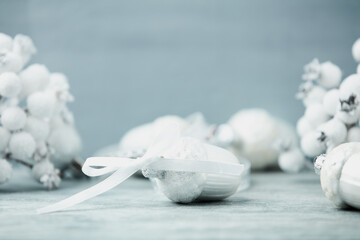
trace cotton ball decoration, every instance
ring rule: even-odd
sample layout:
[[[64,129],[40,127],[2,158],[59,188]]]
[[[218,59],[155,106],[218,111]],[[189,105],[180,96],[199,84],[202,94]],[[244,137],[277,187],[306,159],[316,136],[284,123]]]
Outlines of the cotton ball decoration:
[[[76,130],[73,115],[66,105],[74,99],[70,92],[69,81],[63,73],[51,73],[44,64],[32,64],[23,69],[25,65],[37,51],[35,46],[30,37],[20,34],[16,35],[13,40],[9,35],[0,33],[0,153],[5,160],[0,160],[0,183],[6,182],[11,176],[11,167],[10,162],[30,168],[33,173],[33,178],[49,189],[57,188],[60,184],[62,176],[76,175],[73,165],[81,168],[81,162],[78,161],[81,147],[81,140]]]
[[[352,52],[353,58],[354,58],[356,62],[360,63],[360,38],[356,40],[352,47]]]
[[[11,153],[11,156],[17,159],[23,160],[27,160],[32,157],[33,153],[35,152],[36,144],[35,140],[34,139],[29,133],[25,132],[18,132],[13,134],[12,133],[9,144],[9,149]]]
[[[11,178],[12,174],[12,166],[4,159],[0,159],[0,184],[2,184],[6,182]]]
[[[283,171],[293,173],[299,172],[301,170],[305,167],[305,161],[303,153],[298,149],[296,148],[289,151],[284,152],[279,155],[279,161],[278,159],[279,166]]]
[[[18,107],[10,107],[6,109],[5,109],[2,114],[1,117],[1,124],[6,128],[9,130],[18,130],[24,127],[25,125],[27,116],[26,115],[23,109],[22,109]]]
[[[35,92],[40,90],[44,90],[47,85],[48,85],[50,77],[50,74],[46,66],[39,64],[32,64],[20,73],[20,77],[22,84],[23,87],[21,95],[23,96],[27,96]]]
[[[301,139],[301,150],[308,159],[312,159],[324,153],[329,153],[340,144],[348,142],[356,142],[360,141],[360,130],[359,126],[360,114],[360,75],[357,69],[357,73],[349,75],[341,82],[342,77],[342,73],[339,67],[328,61],[321,64],[316,58],[304,67],[305,72],[303,76],[304,82],[300,86],[300,91],[296,96],[302,100],[306,108],[303,116],[299,118],[297,125],[297,132]],[[307,94],[312,88],[320,87],[326,91],[321,102],[313,101],[310,105],[307,99]],[[354,59],[360,63],[360,38],[353,44],[352,52]],[[318,163],[322,158],[318,157]]]
[[[27,106],[29,110],[29,111],[33,116],[44,119],[46,118],[50,118],[53,116],[55,109],[57,101],[55,94],[51,91],[43,91],[39,92],[36,92],[30,95],[27,99]]]
[[[15,73],[11,72],[5,72],[0,75],[0,95],[4,97],[15,97],[20,93],[21,89],[21,83],[19,78]]]

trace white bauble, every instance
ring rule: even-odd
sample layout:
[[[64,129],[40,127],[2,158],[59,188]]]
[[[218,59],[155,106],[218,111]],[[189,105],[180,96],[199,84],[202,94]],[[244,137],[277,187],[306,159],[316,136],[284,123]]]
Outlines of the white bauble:
[[[343,100],[348,100],[351,95],[355,95],[358,99],[360,95],[360,74],[353,74],[344,79],[339,88],[340,99]]]
[[[73,126],[67,125],[62,126],[52,130],[48,139],[50,146],[54,149],[54,153],[51,158],[56,167],[61,168],[67,164],[72,160],[77,157],[80,152],[81,148],[81,140],[77,132]]]
[[[5,129],[7,128],[1,127],[0,128],[0,152],[3,152],[6,148],[8,145],[10,137],[11,136],[9,130]]]
[[[9,130],[18,130],[24,127],[27,119],[26,114],[21,108],[17,107],[9,107],[2,112],[1,118],[1,122],[3,126]]]
[[[36,141],[41,141],[46,140],[49,134],[50,130],[49,124],[43,120],[31,116],[27,118],[27,120],[26,124],[24,128],[25,131],[31,134]]]
[[[25,97],[37,91],[40,91],[45,89],[49,83],[50,75],[49,71],[48,70],[45,65],[37,64],[32,64],[20,73],[20,78],[22,82],[22,86],[23,86],[21,95]]]
[[[35,151],[36,147],[36,143],[34,139],[29,133],[25,132],[19,132],[13,134],[10,139],[9,145],[9,149],[12,156],[14,158],[22,160],[25,160],[32,157],[32,156]]]
[[[0,33],[0,52],[7,51],[11,51],[13,46],[13,41],[11,37],[3,33]]]
[[[11,178],[12,174],[12,166],[4,159],[0,159],[0,184],[2,184],[6,182]]]
[[[356,40],[352,47],[352,54],[355,60],[355,61],[360,62],[360,38]]]
[[[319,132],[315,131],[312,131],[303,136],[301,140],[301,148],[304,154],[309,157],[315,157],[319,155],[325,151],[326,149],[326,145],[319,140],[320,135]]]
[[[55,93],[51,91],[44,91],[40,92],[36,92],[30,95],[27,99],[27,106],[29,110],[30,113],[34,116],[42,119],[47,118],[51,118],[53,115],[55,111],[57,102]]]
[[[324,88],[317,86],[313,86],[309,92],[308,92],[306,96],[303,100],[304,106],[307,107],[315,103],[322,103],[324,97],[326,93],[326,91]]]
[[[326,112],[323,105],[318,103],[316,103],[311,105],[306,108],[304,116],[309,122],[312,126],[316,127],[320,125],[321,123],[325,122],[329,119],[329,115]]]
[[[5,72],[0,75],[0,95],[6,97],[10,98],[15,97],[20,93],[21,89],[21,83],[20,79],[15,73],[11,72]]]
[[[302,153],[299,149],[296,148],[289,151],[281,153],[278,160],[279,166],[283,171],[293,173],[299,172],[300,170],[304,168],[305,164],[305,159]]]
[[[333,116],[335,115],[338,108],[339,108],[340,104],[339,90],[337,89],[330,89],[325,95],[323,101],[324,110],[325,110],[328,115]]]
[[[360,142],[360,127],[353,127],[348,130],[347,138],[347,142]]]
[[[314,130],[316,128],[310,124],[312,123],[310,123],[303,115],[297,122],[296,128],[297,132],[299,135],[301,137],[308,133],[309,132]]]
[[[344,123],[336,118],[334,118],[324,123],[319,126],[317,130],[324,133],[327,138],[328,142],[327,141],[328,147],[332,148],[344,142],[345,142],[347,135],[347,129]]]
[[[326,88],[334,88],[338,87],[341,80],[342,74],[342,73],[339,67],[336,65],[328,61],[328,62],[321,63],[320,78],[319,76],[318,82],[320,85]]]

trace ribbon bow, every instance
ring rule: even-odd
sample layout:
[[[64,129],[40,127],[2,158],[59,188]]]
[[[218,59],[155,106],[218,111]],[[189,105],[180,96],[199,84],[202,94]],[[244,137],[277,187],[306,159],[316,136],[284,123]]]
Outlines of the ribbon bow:
[[[82,171],[87,175],[91,177],[100,176],[113,172],[114,173],[101,182],[68,198],[53,204],[37,210],[39,214],[54,212],[68,208],[108,191],[121,183],[139,170],[146,168],[154,170],[183,171],[181,172],[196,172],[220,174],[226,174],[240,176],[244,167],[239,164],[218,162],[202,160],[197,161],[173,159],[168,159],[160,157],[162,153],[176,142],[180,137],[180,132],[178,127],[169,127],[164,131],[158,135],[153,144],[149,147],[144,156],[136,159],[117,157],[92,157],[87,159],[82,167]]]

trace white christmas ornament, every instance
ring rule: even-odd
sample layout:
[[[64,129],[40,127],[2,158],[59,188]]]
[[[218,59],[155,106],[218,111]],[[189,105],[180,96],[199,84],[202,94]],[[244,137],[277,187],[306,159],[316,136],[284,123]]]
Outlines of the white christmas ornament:
[[[297,133],[298,133],[300,137],[302,137],[309,132],[315,129],[315,128],[305,117],[301,117],[298,121],[296,127]]]
[[[13,158],[22,160],[26,160],[32,157],[33,153],[35,152],[36,144],[34,139],[29,133],[25,132],[19,132],[13,134],[10,139],[9,145],[9,149]]]
[[[11,97],[15,97],[20,93],[21,89],[21,83],[19,78],[15,73],[11,72],[5,72],[0,75],[0,96],[11,98]]]
[[[50,75],[50,74],[46,66],[39,64],[32,64],[20,73],[20,78],[23,86],[21,95],[25,97],[35,92],[40,91],[45,89],[49,83]]]
[[[342,74],[342,73],[339,67],[332,63],[328,61],[321,64],[320,69],[321,67],[320,73],[321,71],[318,81],[319,85],[323,86],[325,88],[333,88],[338,87],[341,80]]]
[[[318,126],[322,123],[326,122],[329,118],[329,116],[326,112],[323,105],[318,103],[314,103],[316,104],[313,104],[308,107],[307,108],[304,115],[307,120],[308,120],[310,124],[314,126]]]
[[[52,117],[55,111],[55,109],[57,101],[54,92],[50,91],[44,91],[40,92],[36,92],[30,95],[27,99],[27,106],[29,110],[29,112],[34,116],[43,119],[47,119]]]
[[[9,130],[17,130],[21,129],[25,126],[27,117],[26,116],[25,111],[18,107],[9,107],[2,112],[1,119],[1,124],[6,128]]]
[[[325,111],[328,115],[333,116],[336,114],[337,110],[340,106],[340,99],[339,90],[337,89],[330,89],[325,95],[323,99],[323,106]]]
[[[33,136],[35,140],[39,141],[43,141],[47,139],[48,136],[50,131],[49,124],[43,120],[37,118],[32,116],[31,116],[27,118],[26,124],[24,128],[25,131],[29,133]]]

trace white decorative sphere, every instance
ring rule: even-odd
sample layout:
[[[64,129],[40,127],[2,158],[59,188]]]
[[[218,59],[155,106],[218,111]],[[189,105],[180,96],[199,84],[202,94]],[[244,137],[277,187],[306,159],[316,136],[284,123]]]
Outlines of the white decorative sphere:
[[[320,135],[318,132],[314,131],[307,133],[306,135],[302,137],[301,142],[301,148],[304,154],[309,157],[315,157],[321,154],[325,151],[326,147],[319,139]]]
[[[2,113],[1,118],[1,122],[3,126],[9,130],[18,130],[24,127],[27,119],[26,114],[21,108],[17,107],[8,107],[10,108],[6,108]]]
[[[49,174],[53,172],[54,172],[54,166],[51,162],[47,160],[43,160],[35,164],[33,168],[32,169],[32,174],[35,180],[40,181],[40,180],[44,175]]]
[[[0,52],[3,51],[11,51],[12,49],[13,44],[12,39],[11,37],[3,33],[0,33]]]
[[[318,83],[322,86],[326,88],[335,88],[339,86],[342,77],[342,73],[339,67],[336,65],[328,61],[321,64],[320,76],[318,80]]]
[[[70,87],[66,76],[62,73],[51,73],[50,78],[50,80],[48,88],[55,91],[64,91],[69,90]]]
[[[308,133],[309,132],[314,130],[316,128],[310,124],[312,123],[310,123],[303,115],[297,122],[296,128],[297,132],[299,135],[301,137]]]
[[[322,103],[324,97],[326,93],[326,91],[324,88],[317,86],[313,86],[311,90],[307,93],[307,95],[303,100],[303,104],[304,102],[305,107],[307,107],[315,103]]]
[[[12,52],[8,51],[9,52],[3,52],[4,56],[3,55],[2,60],[0,63],[0,73],[7,72],[18,72],[22,69],[23,65],[23,61],[20,55],[16,54]]]
[[[348,100],[351,95],[355,95],[358,98],[360,95],[360,74],[353,74],[344,79],[339,88],[340,99],[343,100]]]
[[[23,62],[25,64],[27,63],[32,55],[36,53],[36,49],[33,42],[30,37],[21,34],[17,34],[14,38],[13,45],[13,51],[21,56],[22,56]]]
[[[325,110],[328,115],[333,116],[335,115],[337,110],[340,106],[340,102],[339,91],[338,89],[330,89],[325,95],[323,101],[324,110]]]
[[[344,123],[349,125],[354,124],[359,121],[360,115],[360,108],[358,108],[351,112],[342,111],[339,109],[338,109],[336,114],[335,117]]]
[[[31,116],[27,118],[26,126],[25,124],[24,130],[32,135],[35,140],[40,141],[46,140],[49,134],[50,130],[49,124],[43,120],[37,118],[32,116]]]
[[[54,92],[50,91],[44,91],[42,92],[36,92],[30,95],[27,99],[27,106],[29,110],[30,113],[34,116],[42,119],[46,118],[50,118],[53,116],[56,106],[57,102],[56,97]]]
[[[346,140],[347,134],[347,129],[344,123],[336,118],[334,118],[322,124],[318,127],[318,131],[320,131],[324,133],[328,139],[330,146],[327,147],[334,147],[342,143]]]
[[[347,138],[347,142],[360,142],[360,127],[353,127],[349,129],[348,132]]]
[[[74,158],[78,155],[81,149],[81,140],[76,130],[72,126],[68,125],[64,125],[57,128],[52,131],[49,136],[48,141],[51,146],[54,150],[54,155],[53,153],[52,159],[56,167],[60,167],[60,168],[70,162]]]
[[[32,64],[20,73],[20,80],[21,78],[23,88],[22,89],[22,96],[27,96],[37,91],[40,91],[45,89],[49,83],[50,75],[49,71],[48,70],[45,65],[37,64]]]
[[[10,137],[11,136],[9,130],[5,129],[7,128],[1,127],[0,128],[0,152],[3,152],[6,148],[8,145]]]
[[[305,164],[305,159],[302,153],[299,149],[296,148],[289,151],[281,153],[278,160],[279,166],[283,171],[287,172],[294,173],[298,172],[304,168]]]
[[[25,132],[19,132],[13,134],[10,139],[9,145],[9,149],[12,155],[12,157],[17,158],[15,159],[25,160],[32,157],[32,156],[35,151],[36,147],[36,143],[34,139],[29,133]]]
[[[318,103],[310,105],[306,108],[304,116],[309,122],[312,126],[316,127],[320,125],[321,123],[325,122],[329,119],[329,115],[326,112],[323,105]]]
[[[0,95],[6,97],[10,98],[15,97],[20,93],[21,89],[21,83],[20,79],[15,73],[11,72],[5,72],[0,75]]]
[[[0,184],[2,184],[6,182],[11,178],[12,174],[12,166],[4,159],[0,159]]]
[[[352,54],[355,60],[355,61],[360,62],[360,38],[356,40],[352,47]]]

